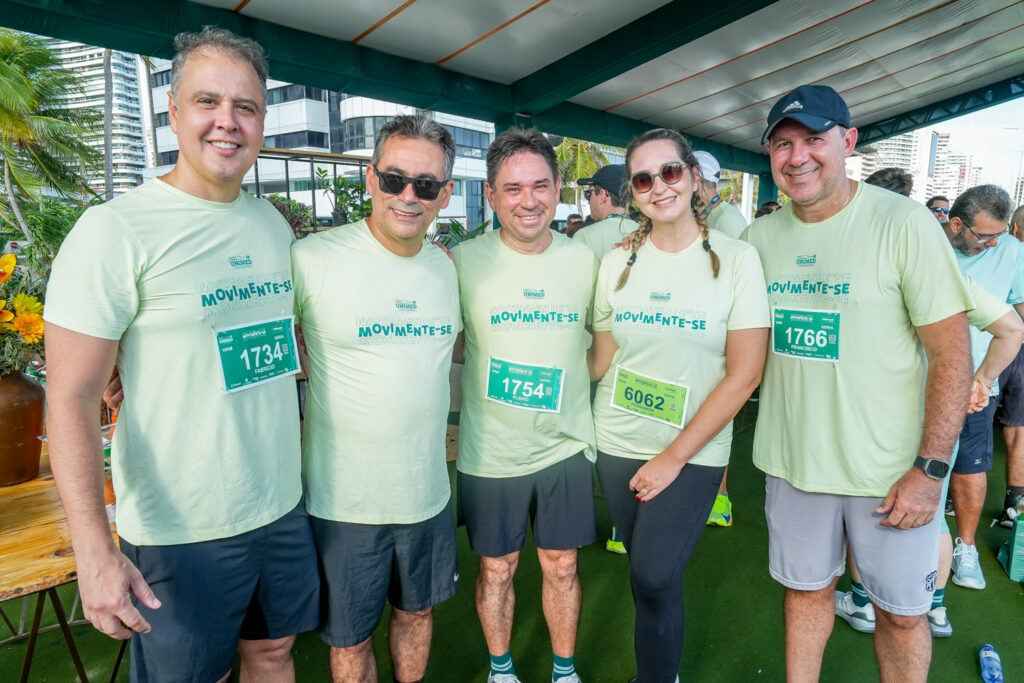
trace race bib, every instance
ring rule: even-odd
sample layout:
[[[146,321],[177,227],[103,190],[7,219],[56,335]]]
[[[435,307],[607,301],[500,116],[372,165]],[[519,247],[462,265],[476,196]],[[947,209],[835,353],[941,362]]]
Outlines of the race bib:
[[[222,376],[222,388],[228,393],[242,390],[299,372],[299,366],[294,328],[294,315],[284,318],[274,319],[215,330],[214,339]]]
[[[633,372],[621,366],[617,366],[612,390],[611,405],[618,409],[681,429],[683,425],[688,387],[678,383],[662,381]]]
[[[541,412],[559,412],[564,380],[564,369],[560,368],[522,364],[491,357],[489,362],[486,398],[510,406]]]
[[[772,351],[779,355],[836,363],[839,359],[840,312],[808,309],[790,309],[775,307],[773,311]]]

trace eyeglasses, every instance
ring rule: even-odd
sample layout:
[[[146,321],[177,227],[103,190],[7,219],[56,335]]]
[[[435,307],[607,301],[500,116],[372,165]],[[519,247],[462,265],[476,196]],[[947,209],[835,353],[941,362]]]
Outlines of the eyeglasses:
[[[586,189],[583,194],[586,200],[590,200],[592,196],[593,196],[599,193],[599,188],[593,188],[591,189]]]
[[[944,214],[948,215],[950,210],[949,208],[944,208],[937,206],[930,208],[933,213],[940,214]]]
[[[407,185],[411,183],[415,196],[422,200],[435,200],[447,182],[446,180],[436,180],[428,178],[413,178],[394,173],[380,171],[374,167],[374,172],[380,183],[381,190],[390,195],[398,195],[402,193]]]
[[[681,180],[685,167],[683,163],[678,161],[671,161],[662,165],[659,172],[653,174],[647,171],[640,171],[634,174],[630,178],[630,182],[632,186],[637,192],[645,193],[651,190],[654,185],[655,178],[660,178],[667,185],[673,185],[677,183]]]
[[[997,239],[1003,235],[1007,234],[1010,230],[1009,225],[1003,230],[998,233],[986,235],[977,234],[970,226],[965,225],[966,229],[981,243],[986,243]]]

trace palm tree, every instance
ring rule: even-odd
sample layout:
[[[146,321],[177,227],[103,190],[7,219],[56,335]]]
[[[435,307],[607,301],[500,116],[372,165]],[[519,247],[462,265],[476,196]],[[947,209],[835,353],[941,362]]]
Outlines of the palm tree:
[[[599,146],[593,143],[573,138],[565,137],[555,149],[558,167],[562,185],[562,195],[561,200],[566,203],[575,203],[577,207],[577,212],[582,214],[582,188],[577,187],[577,181],[581,178],[588,178],[593,176],[599,168],[609,163],[607,158]]]
[[[82,170],[98,163],[99,155],[84,142],[85,136],[95,123],[97,115],[84,108],[70,108],[65,105],[66,97],[82,91],[81,82],[73,72],[62,68],[59,60],[39,38],[9,30],[0,30],[0,161],[4,181],[4,196],[0,198],[0,223],[19,231],[31,242],[31,232],[20,205],[21,201],[41,202],[41,189],[48,188],[66,197],[90,191]]]

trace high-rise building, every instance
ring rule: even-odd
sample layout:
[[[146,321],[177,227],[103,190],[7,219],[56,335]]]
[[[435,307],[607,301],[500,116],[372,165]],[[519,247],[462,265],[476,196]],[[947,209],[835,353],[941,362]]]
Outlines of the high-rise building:
[[[1014,188],[1014,203],[1016,207],[1024,204],[1024,176],[1019,176],[1016,180]]]
[[[143,170],[146,166],[146,153],[140,94],[138,56],[114,50],[111,54],[112,89],[113,93],[112,117],[113,190],[116,195],[126,192],[141,183]],[[66,104],[69,108],[91,108],[103,115],[105,90],[103,62],[104,48],[48,38],[45,42],[59,58],[64,68],[77,72],[84,82],[84,91],[68,98]],[[84,140],[103,155],[104,151],[103,129],[101,124],[94,133]],[[90,187],[100,195],[105,191],[102,165],[89,179]]]

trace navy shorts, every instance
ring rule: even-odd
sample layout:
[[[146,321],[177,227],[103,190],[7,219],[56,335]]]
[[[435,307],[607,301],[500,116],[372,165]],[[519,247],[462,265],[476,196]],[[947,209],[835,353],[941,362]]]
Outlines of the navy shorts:
[[[533,474],[518,477],[490,478],[457,473],[458,522],[466,526],[471,547],[477,554],[487,557],[499,557],[520,551],[525,542],[528,521],[532,527],[536,547],[550,550],[569,550],[593,543],[597,539],[594,499],[593,469],[589,460],[581,452]]]
[[[964,474],[971,474],[987,472],[992,468],[993,442],[993,419],[997,404],[993,399],[987,407],[976,413],[967,415],[959,437],[959,452],[953,468],[953,473]]]
[[[311,517],[319,557],[323,591],[324,618],[317,632],[330,647],[343,648],[358,645],[371,636],[379,624],[387,600],[397,609],[408,612],[425,610],[455,595],[458,585],[457,554],[453,516],[450,501],[440,513],[424,521],[410,524],[362,524],[341,522]]]
[[[1024,348],[1022,348],[1012,362],[1000,375],[998,380],[1000,393],[999,404],[996,414],[998,420],[1003,426],[1019,427],[1024,426]]]
[[[260,528],[229,538],[188,544],[161,546],[135,546],[121,538],[121,552],[137,567],[163,605],[155,610],[145,608],[133,596],[133,603],[152,627],[150,633],[134,633],[131,642],[131,681],[216,681],[230,671],[235,659],[239,639],[256,640],[281,638],[316,628],[320,615],[319,582],[314,544],[308,515],[301,503],[283,517]]]

